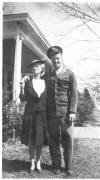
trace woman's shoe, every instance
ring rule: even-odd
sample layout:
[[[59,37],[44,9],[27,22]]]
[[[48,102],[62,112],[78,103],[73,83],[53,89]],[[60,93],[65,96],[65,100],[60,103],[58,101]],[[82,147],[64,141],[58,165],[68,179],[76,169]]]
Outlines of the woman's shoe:
[[[35,162],[33,158],[31,161],[31,166],[30,170],[33,171],[35,170]]]
[[[41,167],[40,160],[36,162],[36,169],[39,174],[41,171]]]

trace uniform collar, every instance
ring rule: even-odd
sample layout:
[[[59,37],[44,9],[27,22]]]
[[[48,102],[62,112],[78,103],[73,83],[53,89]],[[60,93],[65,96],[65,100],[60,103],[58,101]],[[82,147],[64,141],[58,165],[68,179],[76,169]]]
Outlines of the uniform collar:
[[[56,72],[55,70],[56,74],[57,75],[58,75],[62,72],[63,68],[63,66],[61,66]]]

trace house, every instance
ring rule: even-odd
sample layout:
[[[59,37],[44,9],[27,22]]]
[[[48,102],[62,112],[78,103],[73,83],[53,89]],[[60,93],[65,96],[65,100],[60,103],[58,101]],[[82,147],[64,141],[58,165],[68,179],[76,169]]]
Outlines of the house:
[[[47,50],[50,45],[42,33],[28,13],[23,13],[19,14],[13,14],[3,15],[3,64],[3,86],[7,88],[12,91],[12,99],[17,101],[15,102],[19,102],[20,84],[21,77],[22,77],[29,72],[28,71],[27,67],[33,59],[41,58],[45,58],[46,64],[46,69],[49,69],[50,62],[46,55]]]

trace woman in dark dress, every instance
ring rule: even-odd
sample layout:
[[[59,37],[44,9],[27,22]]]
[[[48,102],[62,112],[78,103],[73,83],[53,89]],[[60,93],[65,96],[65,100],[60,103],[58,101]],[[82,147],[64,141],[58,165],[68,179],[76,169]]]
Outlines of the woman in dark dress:
[[[32,74],[31,76],[24,76],[24,77],[21,82],[21,90],[20,97],[21,101],[26,101],[24,116],[22,123],[21,134],[21,142],[26,145],[29,146],[29,150],[31,163],[31,170],[34,171],[35,169],[35,167],[39,172],[41,169],[40,159],[41,155],[43,142],[43,129],[46,117],[45,111],[46,95],[46,89],[45,82],[42,78],[42,77],[44,73],[44,64],[45,62],[41,60],[33,60],[31,64],[29,66],[30,69]],[[35,166],[36,163],[36,167]]]

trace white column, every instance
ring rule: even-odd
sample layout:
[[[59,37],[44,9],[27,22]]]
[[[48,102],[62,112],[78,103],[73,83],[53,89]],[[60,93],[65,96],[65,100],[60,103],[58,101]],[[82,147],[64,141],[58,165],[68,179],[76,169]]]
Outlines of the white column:
[[[19,33],[16,38],[15,51],[14,67],[14,74],[13,89],[13,100],[17,100],[16,101],[18,104],[20,102],[19,97],[20,90],[20,86],[21,72],[21,64],[22,50],[22,38],[21,40]]]

